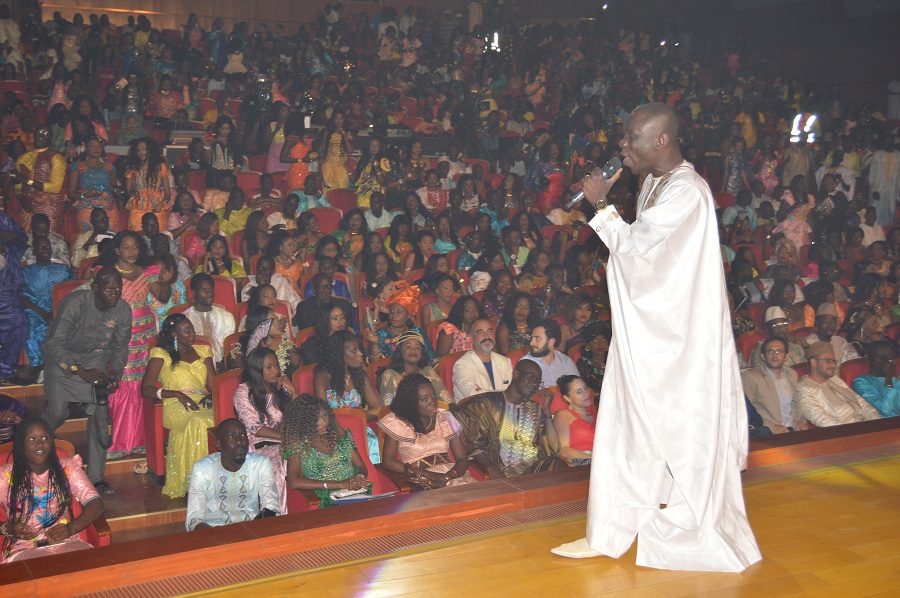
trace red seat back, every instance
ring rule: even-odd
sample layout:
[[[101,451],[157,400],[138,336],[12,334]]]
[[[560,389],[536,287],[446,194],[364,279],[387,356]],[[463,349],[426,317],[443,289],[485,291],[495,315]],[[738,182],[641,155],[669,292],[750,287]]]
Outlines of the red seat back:
[[[213,405],[214,421],[216,425],[227,419],[236,417],[234,402],[234,395],[241,382],[243,371],[242,369],[235,369],[216,375],[213,380]]]
[[[454,392],[453,389],[453,368],[455,363],[467,352],[463,351],[451,352],[441,358],[438,364],[438,374],[452,397]]]
[[[854,379],[864,374],[868,374],[870,371],[870,364],[868,358],[859,358],[849,360],[840,365],[838,369],[838,376],[849,386],[851,386]]]

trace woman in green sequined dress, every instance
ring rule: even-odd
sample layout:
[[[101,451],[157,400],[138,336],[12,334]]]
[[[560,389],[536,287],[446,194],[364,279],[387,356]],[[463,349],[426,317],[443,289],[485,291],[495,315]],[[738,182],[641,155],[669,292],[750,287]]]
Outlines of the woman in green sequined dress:
[[[304,393],[290,404],[285,415],[283,444],[284,448],[283,458],[287,461],[287,487],[292,490],[312,490],[321,498],[320,509],[332,505],[331,494],[334,490],[345,489],[356,490],[370,486],[370,482],[366,479],[367,469],[358,451],[351,433],[338,425],[336,417],[327,402]]]

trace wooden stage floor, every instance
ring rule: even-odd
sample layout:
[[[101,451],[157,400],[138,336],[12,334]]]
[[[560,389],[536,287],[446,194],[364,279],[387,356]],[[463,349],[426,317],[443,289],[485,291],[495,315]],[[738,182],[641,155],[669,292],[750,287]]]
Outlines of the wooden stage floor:
[[[750,519],[764,559],[741,574],[721,574],[651,570],[634,566],[635,546],[619,560],[603,558],[575,562],[549,554],[549,548],[584,535],[584,515],[574,515],[406,549],[382,556],[300,571],[194,594],[198,596],[314,596],[318,598],[357,596],[366,598],[412,596],[419,598],[445,597],[551,597],[626,596],[630,597],[737,596],[770,597],[819,596],[823,597],[900,596],[900,456],[896,446],[892,451],[854,464],[851,454],[818,463],[827,465],[807,472],[793,465],[767,470],[745,480],[745,495]]]

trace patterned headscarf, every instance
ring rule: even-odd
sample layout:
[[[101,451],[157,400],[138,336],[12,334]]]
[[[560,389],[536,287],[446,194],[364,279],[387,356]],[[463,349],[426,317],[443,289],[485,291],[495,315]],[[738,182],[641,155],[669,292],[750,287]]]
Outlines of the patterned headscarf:
[[[251,335],[247,345],[246,352],[247,355],[261,344],[266,339],[275,320],[271,318],[260,323],[254,330]]]
[[[407,340],[414,339],[420,342],[424,346],[425,344],[423,336],[418,332],[414,330],[408,330],[398,335],[390,340],[398,347]]]
[[[412,317],[418,314],[419,306],[420,290],[418,286],[406,286],[406,288],[401,287],[399,292],[391,297],[385,302],[388,307],[394,304],[399,304],[405,308]]]

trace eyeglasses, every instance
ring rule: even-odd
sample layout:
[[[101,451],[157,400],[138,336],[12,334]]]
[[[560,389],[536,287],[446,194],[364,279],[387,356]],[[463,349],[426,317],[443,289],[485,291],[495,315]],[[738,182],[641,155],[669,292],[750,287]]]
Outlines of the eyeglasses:
[[[765,352],[766,355],[771,355],[776,356],[781,355],[786,353],[786,351],[781,349],[767,349]]]

